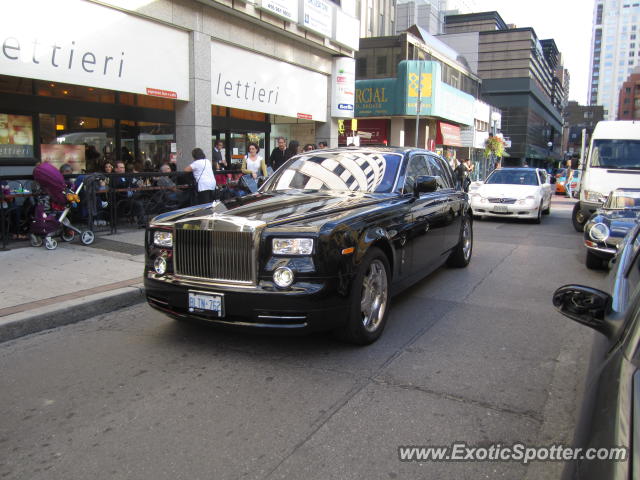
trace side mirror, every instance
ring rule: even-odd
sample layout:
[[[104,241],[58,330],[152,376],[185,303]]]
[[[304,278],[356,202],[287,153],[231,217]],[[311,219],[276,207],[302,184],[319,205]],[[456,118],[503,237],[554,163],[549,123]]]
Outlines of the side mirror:
[[[437,177],[433,176],[416,176],[414,183],[414,195],[418,196],[421,193],[428,193],[433,192],[437,190]]]
[[[605,313],[610,309],[612,299],[610,295],[597,289],[579,285],[566,285],[557,289],[553,295],[553,304],[562,314],[579,323],[592,328],[608,337],[614,333],[614,327],[605,321]]]

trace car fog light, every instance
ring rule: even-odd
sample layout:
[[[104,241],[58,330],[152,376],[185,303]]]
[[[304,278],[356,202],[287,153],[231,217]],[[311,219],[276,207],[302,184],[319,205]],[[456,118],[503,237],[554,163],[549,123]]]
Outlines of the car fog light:
[[[604,242],[608,238],[609,234],[609,228],[605,224],[601,223],[595,223],[589,231],[589,235],[591,239],[597,242]]]
[[[294,277],[294,273],[290,268],[286,267],[280,267],[275,270],[273,275],[273,279],[275,284],[279,287],[284,288],[289,287],[293,283]]]
[[[161,256],[158,256],[154,261],[154,269],[156,273],[162,275],[166,273],[167,267],[167,263],[165,258]]]

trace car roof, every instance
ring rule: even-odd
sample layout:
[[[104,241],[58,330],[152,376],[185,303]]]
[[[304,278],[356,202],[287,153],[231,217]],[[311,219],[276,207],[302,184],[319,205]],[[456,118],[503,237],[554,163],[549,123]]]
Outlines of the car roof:
[[[425,153],[429,153],[434,155],[439,156],[437,153],[424,149],[412,147],[396,147],[390,146],[386,147],[382,146],[378,147],[374,146],[369,147],[367,146],[353,146],[349,147],[343,147],[322,149],[311,151],[315,153],[320,152],[343,152],[347,151],[369,153],[373,152],[386,153],[391,153],[404,154],[408,152],[417,151]]]
[[[533,167],[503,167],[494,171],[530,171],[535,172],[543,169],[541,169]]]

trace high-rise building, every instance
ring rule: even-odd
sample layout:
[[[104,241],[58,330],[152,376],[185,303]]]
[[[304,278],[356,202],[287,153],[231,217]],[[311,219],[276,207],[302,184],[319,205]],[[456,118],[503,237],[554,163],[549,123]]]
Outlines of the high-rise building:
[[[623,84],[619,93],[619,104],[617,116],[617,120],[640,120],[640,67],[636,67]]]
[[[467,57],[467,62],[473,70],[477,64],[477,75],[482,79],[481,96],[486,102],[502,110],[502,133],[511,140],[509,163],[545,166],[552,159],[557,162],[562,159],[562,133],[563,125],[561,112],[567,100],[568,74],[562,64],[562,57],[553,39],[538,39],[533,28],[510,28],[496,11],[445,16],[445,34],[437,37]]]
[[[469,13],[475,11],[476,7],[476,0],[398,0],[396,7],[396,11],[395,34],[400,33],[405,31],[413,25],[417,25],[433,35],[437,35],[444,32],[444,17],[449,14],[456,14]]]
[[[591,53],[590,74],[591,82],[588,96],[590,105],[604,105],[605,119],[615,120],[618,109],[619,91],[621,86],[638,62],[640,55],[640,3],[636,0],[596,0],[594,8]]]

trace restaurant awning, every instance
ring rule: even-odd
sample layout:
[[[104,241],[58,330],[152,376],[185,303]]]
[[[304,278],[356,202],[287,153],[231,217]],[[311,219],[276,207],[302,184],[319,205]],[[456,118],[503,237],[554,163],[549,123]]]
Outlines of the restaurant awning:
[[[436,144],[439,145],[459,147],[462,147],[462,144],[460,134],[460,127],[458,126],[439,121],[436,134]]]

